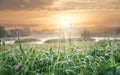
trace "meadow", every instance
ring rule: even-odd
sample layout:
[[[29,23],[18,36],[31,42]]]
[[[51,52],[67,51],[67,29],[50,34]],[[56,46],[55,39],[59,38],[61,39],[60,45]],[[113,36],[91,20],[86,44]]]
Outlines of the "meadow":
[[[14,45],[5,45],[4,41],[1,42],[0,47],[0,75],[120,75],[120,41],[110,40],[103,40],[98,42],[86,41],[76,42],[78,43],[74,44],[73,43],[69,45],[68,43],[67,47],[64,43],[54,43],[39,45],[22,44],[20,40],[21,39],[18,39],[18,43]]]

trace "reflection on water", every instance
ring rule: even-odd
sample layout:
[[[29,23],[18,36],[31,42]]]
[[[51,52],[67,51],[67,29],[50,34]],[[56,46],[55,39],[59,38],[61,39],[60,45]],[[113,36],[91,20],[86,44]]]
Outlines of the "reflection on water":
[[[114,39],[119,40],[120,40],[120,37],[91,37],[96,40],[94,41],[97,42],[101,40],[109,40],[107,39],[112,40],[116,40]]]
[[[45,38],[41,38],[41,41],[30,42],[32,43],[30,44],[44,44],[46,42],[44,41],[55,39],[59,39],[59,37],[49,37]]]
[[[9,41],[5,41],[5,44],[14,44],[15,41],[13,40]]]

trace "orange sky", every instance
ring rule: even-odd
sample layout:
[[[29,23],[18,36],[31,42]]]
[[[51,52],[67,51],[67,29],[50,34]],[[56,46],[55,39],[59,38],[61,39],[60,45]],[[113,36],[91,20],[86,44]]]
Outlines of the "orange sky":
[[[47,25],[48,27],[51,25],[59,25],[58,20],[56,17],[57,16],[63,16],[60,14],[65,14],[69,16],[75,16],[74,18],[72,17],[75,21],[73,24],[74,25],[85,25],[87,26],[92,25],[96,26],[99,25],[109,25],[113,26],[115,25],[120,26],[120,8],[119,3],[120,5],[120,0],[0,0],[0,24],[34,24]],[[64,15],[63,18],[66,18]]]

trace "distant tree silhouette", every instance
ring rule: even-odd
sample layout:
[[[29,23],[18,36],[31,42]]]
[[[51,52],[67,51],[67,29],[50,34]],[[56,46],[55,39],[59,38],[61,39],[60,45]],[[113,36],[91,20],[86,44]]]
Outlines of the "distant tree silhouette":
[[[0,37],[4,37],[8,34],[7,33],[4,26],[0,25]]]
[[[30,31],[29,28],[23,28],[25,29],[16,28],[18,29],[13,29],[9,30],[8,36],[11,37],[17,37],[18,35],[21,36],[29,36],[30,35]]]
[[[88,30],[84,30],[81,34],[82,39],[85,40],[89,40],[90,38],[90,34]]]

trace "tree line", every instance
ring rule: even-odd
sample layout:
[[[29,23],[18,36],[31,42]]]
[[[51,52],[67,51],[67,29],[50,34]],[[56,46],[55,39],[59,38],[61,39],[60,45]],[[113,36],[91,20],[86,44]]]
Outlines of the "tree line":
[[[0,25],[0,37],[17,37],[18,35],[21,36],[29,36],[30,34],[30,28],[26,27],[22,29],[18,28],[7,30],[6,30],[4,26]]]

